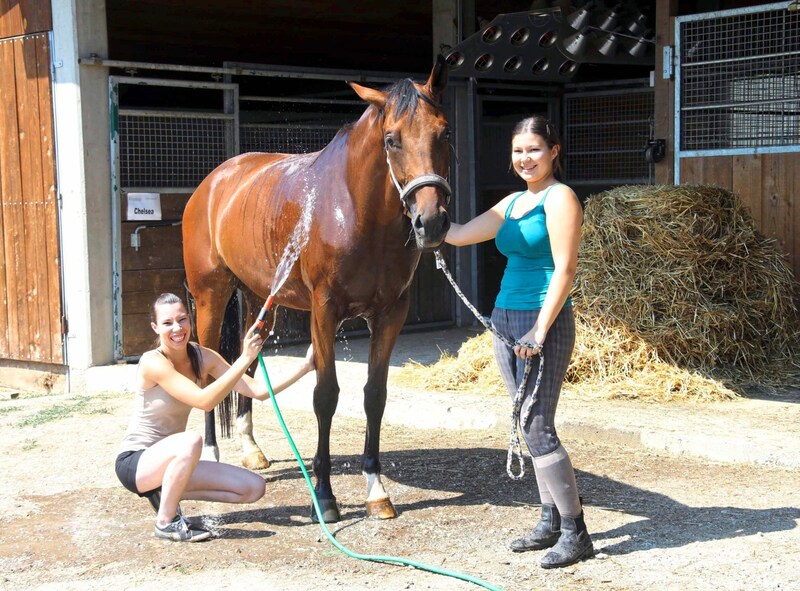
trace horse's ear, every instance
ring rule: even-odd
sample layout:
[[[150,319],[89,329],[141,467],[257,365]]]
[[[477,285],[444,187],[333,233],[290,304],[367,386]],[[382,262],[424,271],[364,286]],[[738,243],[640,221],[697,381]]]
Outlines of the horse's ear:
[[[440,97],[446,87],[448,72],[446,61],[443,55],[439,54],[436,62],[427,81],[426,86],[434,97]]]
[[[379,90],[363,86],[353,82],[347,82],[359,96],[361,98],[379,109],[383,109],[385,105],[387,94]]]

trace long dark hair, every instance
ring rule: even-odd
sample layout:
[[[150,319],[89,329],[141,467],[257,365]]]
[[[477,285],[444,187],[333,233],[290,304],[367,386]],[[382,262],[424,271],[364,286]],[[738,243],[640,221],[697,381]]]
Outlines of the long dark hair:
[[[561,182],[563,175],[561,160],[561,155],[563,148],[555,125],[542,115],[535,115],[522,120],[516,124],[512,132],[512,138],[520,134],[531,133],[538,135],[544,139],[547,145],[551,150],[555,145],[559,146],[559,150],[553,162],[553,169],[554,177]]]
[[[186,307],[182,299],[177,295],[170,293],[161,293],[151,307],[151,321],[155,324],[157,323],[156,310],[158,306],[165,305],[180,304]],[[187,352],[193,372],[197,379],[201,379],[202,375],[202,358],[198,347],[194,344],[189,342],[187,345]],[[160,345],[160,337],[157,336],[155,340],[155,346],[157,349]]]

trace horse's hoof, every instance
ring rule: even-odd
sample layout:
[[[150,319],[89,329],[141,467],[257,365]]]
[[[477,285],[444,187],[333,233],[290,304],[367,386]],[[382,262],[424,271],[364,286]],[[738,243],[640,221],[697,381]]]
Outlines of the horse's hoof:
[[[266,469],[270,467],[270,463],[261,451],[254,451],[243,457],[242,462],[243,466],[251,470],[255,470]]]
[[[392,519],[397,517],[397,512],[389,497],[366,502],[366,512],[368,517],[380,519]]]
[[[322,515],[324,523],[332,523],[340,521],[340,513],[335,498],[332,499],[318,499],[318,502],[322,511]],[[314,505],[312,505],[311,512],[311,518],[314,523],[319,523],[319,519]]]

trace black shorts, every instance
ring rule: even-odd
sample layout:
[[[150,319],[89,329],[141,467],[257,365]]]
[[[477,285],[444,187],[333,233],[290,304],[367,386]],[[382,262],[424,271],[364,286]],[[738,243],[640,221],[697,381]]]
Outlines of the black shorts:
[[[136,485],[136,473],[139,460],[145,449],[133,451],[127,451],[120,453],[117,457],[115,465],[116,475],[125,488],[141,497],[147,497],[161,490],[161,487],[147,492],[140,493]]]

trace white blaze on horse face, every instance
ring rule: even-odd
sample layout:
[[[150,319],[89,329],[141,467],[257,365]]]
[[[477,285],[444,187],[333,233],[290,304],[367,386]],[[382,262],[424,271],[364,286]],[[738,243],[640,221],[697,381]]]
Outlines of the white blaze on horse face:
[[[365,472],[362,472],[367,482],[367,493],[368,491],[367,502],[371,501],[389,498],[388,494],[385,490],[380,478],[380,474],[369,474]]]

